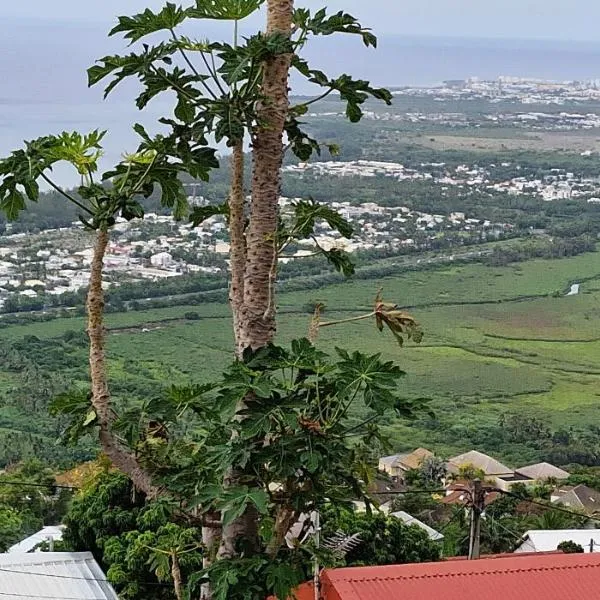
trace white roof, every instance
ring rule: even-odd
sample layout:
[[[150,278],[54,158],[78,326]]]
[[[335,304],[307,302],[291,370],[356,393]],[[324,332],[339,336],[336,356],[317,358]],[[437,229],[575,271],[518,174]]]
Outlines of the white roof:
[[[434,541],[438,541],[444,538],[443,534],[440,533],[426,524],[417,519],[411,515],[403,511],[398,511],[390,513],[390,515],[401,520],[407,525],[415,525],[426,531],[430,539]]]
[[[38,545],[43,542],[52,540],[57,541],[62,540],[64,526],[46,526],[41,530],[25,539],[10,547],[7,552],[10,553],[26,553],[30,552]]]
[[[5,597],[21,600],[63,600],[70,598],[81,600],[119,600],[91,553],[42,553],[8,554],[0,554],[0,589]]]
[[[559,544],[564,541],[571,541],[582,546],[586,553],[590,553],[591,540],[593,540],[594,552],[600,552],[600,529],[565,529],[563,530],[532,530],[528,531],[523,535],[521,544],[515,551],[516,553],[531,552],[543,552],[556,551]]]
[[[557,479],[567,479],[570,475],[568,472],[544,461],[536,464],[530,465],[517,469],[518,473],[525,475],[533,479],[540,480],[548,479],[552,478]]]
[[[457,471],[461,467],[471,465],[477,469],[483,470],[486,475],[493,475],[508,474],[513,472],[513,470],[491,457],[478,451],[473,450],[466,453],[450,458],[448,462],[449,470]]]

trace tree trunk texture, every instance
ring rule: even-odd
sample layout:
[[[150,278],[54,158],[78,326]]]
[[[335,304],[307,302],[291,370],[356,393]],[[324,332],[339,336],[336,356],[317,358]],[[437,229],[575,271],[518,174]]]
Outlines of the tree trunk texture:
[[[238,310],[233,306],[236,329],[236,350],[239,357],[245,348],[257,349],[272,342],[276,329],[274,288],[277,264],[277,243],[278,207],[281,183],[281,170],[283,159],[283,131],[289,108],[288,83],[291,55],[282,55],[268,59],[263,66],[264,70],[261,90],[262,102],[258,110],[258,127],[252,137],[253,167],[250,221],[246,237],[246,252],[243,285],[243,301]],[[260,546],[258,532],[258,515],[255,507],[249,505],[244,514],[224,528],[218,554],[219,559],[238,556],[242,551],[247,555],[257,551]],[[267,0],[267,33],[282,33],[291,36],[294,1],[290,0]],[[226,487],[245,483],[247,476],[238,469],[232,469],[227,475],[224,482]],[[238,409],[245,409],[247,402],[243,401]]]
[[[274,290],[277,262],[276,242],[278,219],[278,205],[281,183],[281,170],[283,159],[283,130],[289,108],[288,83],[291,55],[279,55],[265,61],[261,93],[264,100],[258,108],[258,126],[252,137],[253,165],[251,215],[247,236],[247,257],[244,281],[244,301],[241,312],[239,348],[259,348],[271,342],[276,331]],[[294,1],[290,0],[267,0],[267,34],[280,33],[291,35]]]
[[[185,596],[180,567],[178,558],[177,554],[174,550],[171,554],[171,573],[174,585],[174,589],[177,600],[184,600]]]
[[[244,300],[244,277],[246,258],[245,217],[244,210],[245,204],[244,181],[244,157],[243,140],[239,140],[233,148],[231,160],[231,183],[229,199],[229,223],[231,247],[230,252],[230,267],[231,277],[229,297],[232,310],[236,351],[239,358],[242,348],[240,344],[240,313]]]
[[[140,490],[150,499],[156,498],[160,493],[160,488],[154,485],[148,473],[140,466],[132,452],[123,446],[115,436],[111,427],[114,420],[114,414],[110,405],[110,393],[108,384],[105,351],[104,307],[105,303],[102,285],[103,273],[103,262],[109,239],[108,231],[98,230],[94,249],[87,300],[88,323],[87,328],[90,343],[89,350],[89,358],[93,408],[96,412],[99,429],[99,437],[103,452],[107,455],[116,467],[130,477],[136,488]]]

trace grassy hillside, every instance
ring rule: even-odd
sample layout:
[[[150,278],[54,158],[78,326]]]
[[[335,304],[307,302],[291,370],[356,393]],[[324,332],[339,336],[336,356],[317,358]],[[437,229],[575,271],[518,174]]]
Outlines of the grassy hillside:
[[[498,448],[498,440],[485,438],[486,428],[496,423],[503,412],[537,417],[553,428],[585,426],[597,417],[600,389],[600,254],[589,254],[553,262],[538,260],[500,268],[474,264],[402,273],[379,280],[352,281],[315,290],[282,294],[278,299],[282,317],[278,341],[284,342],[306,333],[310,317],[305,305],[319,301],[326,303],[326,320],[369,311],[378,287],[383,287],[385,297],[409,308],[427,333],[422,345],[399,348],[388,335],[378,333],[371,321],[324,329],[318,344],[330,351],[337,345],[381,353],[398,362],[407,373],[402,383],[403,392],[411,398],[429,397],[437,419],[424,416],[411,424],[391,419],[387,428],[397,449],[423,444],[445,453],[462,451],[478,440],[479,446],[518,462],[536,454],[528,448]],[[212,377],[230,358],[232,338],[227,305],[206,304],[109,315],[109,356],[115,394],[124,401],[154,393],[163,382],[202,380]],[[18,346],[33,360],[42,361],[46,370],[59,370],[66,384],[86,380],[86,347],[69,332],[83,332],[83,319],[73,318],[0,329],[0,339],[6,344]],[[10,401],[21,376],[0,366],[0,397],[5,405],[0,409],[0,432],[28,429],[23,424],[30,420],[22,406]],[[564,296],[572,282],[582,282],[580,295]],[[183,315],[191,311],[198,313],[199,320],[186,320]],[[26,336],[37,336],[41,345],[36,356],[36,339]],[[41,424],[49,421],[40,415]]]

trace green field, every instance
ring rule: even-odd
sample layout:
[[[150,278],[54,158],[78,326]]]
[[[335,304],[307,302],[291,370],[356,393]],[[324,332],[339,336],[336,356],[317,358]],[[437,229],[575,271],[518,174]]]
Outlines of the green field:
[[[307,333],[310,316],[304,307],[319,300],[326,304],[325,320],[369,311],[378,288],[383,287],[385,298],[408,308],[421,323],[426,334],[422,344],[398,347],[390,336],[378,332],[372,322],[367,321],[323,329],[318,343],[327,351],[337,346],[381,353],[398,362],[407,374],[402,383],[402,392],[410,398],[431,398],[431,406],[446,429],[432,436],[425,417],[409,423],[390,418],[387,429],[397,449],[423,444],[447,452],[467,450],[473,431],[465,439],[465,428],[478,428],[497,421],[500,414],[507,412],[536,416],[555,428],[585,425],[598,419],[600,398],[600,254],[586,254],[574,258],[550,261],[537,260],[501,268],[472,264],[401,273],[380,280],[352,281],[315,290],[282,294],[277,298],[281,316],[279,338],[282,343]],[[129,389],[151,394],[165,381],[185,382],[212,378],[231,358],[232,336],[227,305],[207,304],[108,315],[110,367],[118,398],[126,399]],[[58,339],[68,331],[82,331],[85,323],[81,317],[2,328],[0,337],[15,342],[33,334],[41,339]],[[80,360],[81,366],[63,370],[75,382],[85,378],[85,346],[69,354]],[[564,296],[571,282],[582,282],[579,296]],[[0,373],[0,391],[10,385],[13,377]],[[198,312],[200,320],[187,321],[182,317],[188,311]],[[0,416],[7,418],[11,412],[5,407]]]

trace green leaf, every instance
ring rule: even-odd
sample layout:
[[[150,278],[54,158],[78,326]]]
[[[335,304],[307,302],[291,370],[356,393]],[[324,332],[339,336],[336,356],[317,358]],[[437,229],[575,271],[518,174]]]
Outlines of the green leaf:
[[[190,216],[190,221],[194,227],[197,227],[206,220],[217,215],[223,215],[228,216],[229,212],[229,208],[227,203],[217,205],[197,206],[192,208]]]
[[[321,251],[328,261],[333,265],[335,269],[342,273],[344,276],[349,277],[355,274],[355,266],[347,253],[342,250],[333,247],[330,251],[321,250]]]
[[[294,14],[294,23],[299,29],[313,34],[326,36],[338,33],[354,34],[361,36],[363,43],[368,47],[370,46],[377,47],[377,40],[376,36],[372,34],[368,28],[364,28],[355,17],[342,11],[328,17],[325,9],[320,9],[312,18],[310,11],[303,9],[297,9]]]
[[[162,30],[169,30],[174,29],[184,21],[188,15],[186,10],[171,3],[167,3],[159,13],[155,13],[148,9],[141,13],[131,17],[125,16],[118,17],[118,24],[110,31],[109,35],[114,35],[117,33],[125,33],[124,37],[133,43],[146,36]]]
[[[295,215],[295,222],[291,229],[301,238],[308,238],[313,234],[315,226],[317,220],[323,220],[333,229],[341,234],[345,238],[350,239],[354,233],[353,227],[347,220],[342,217],[340,213],[332,209],[327,205],[318,203],[311,198],[307,200],[301,200],[293,203]]]
[[[192,18],[201,19],[230,20],[242,20],[258,10],[265,0],[196,0],[196,7],[187,10],[187,15]]]
[[[35,201],[39,199],[39,186],[34,179],[25,179],[22,183],[28,198]]]
[[[268,510],[269,496],[265,491],[261,490],[256,490],[248,494],[248,501],[253,503],[261,515],[262,514],[267,514]]]
[[[194,106],[187,97],[183,95],[179,95],[179,99],[174,112],[175,116],[181,121],[188,124],[192,122],[196,115],[196,111]]]
[[[0,201],[0,208],[6,215],[9,220],[14,220],[18,218],[20,212],[25,209],[26,203],[23,195],[15,189],[13,189],[8,191],[7,195]]]
[[[190,95],[198,94],[197,90],[188,84],[197,79],[193,76],[186,76],[184,71],[176,67],[170,73],[162,67],[155,67],[156,62],[161,62],[176,52],[178,48],[175,42],[170,43],[162,43],[152,47],[144,45],[142,53],[132,53],[126,56],[114,55],[103,57],[93,66],[88,69],[88,86],[93,86],[112,74],[115,75],[105,89],[104,96],[108,96],[111,91],[126,78],[134,76],[140,80],[146,89],[138,101],[138,105],[146,103],[159,92],[171,88],[173,83]]]

